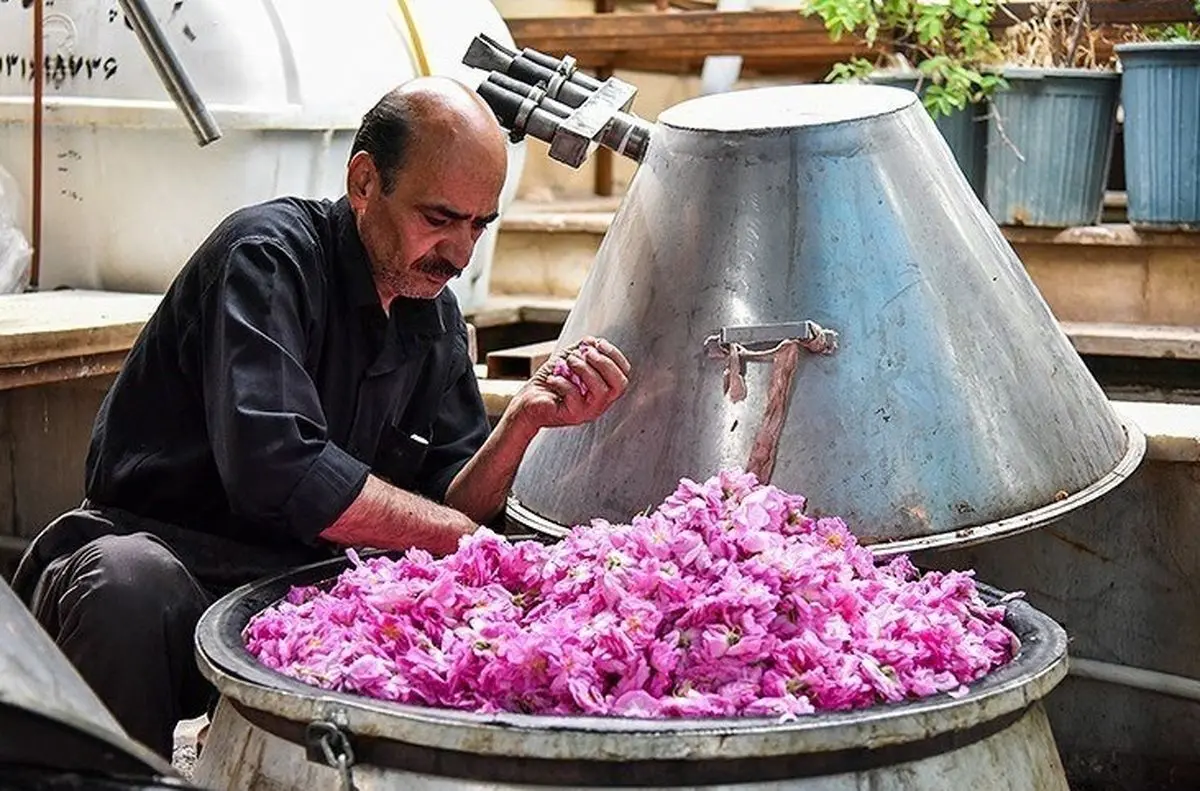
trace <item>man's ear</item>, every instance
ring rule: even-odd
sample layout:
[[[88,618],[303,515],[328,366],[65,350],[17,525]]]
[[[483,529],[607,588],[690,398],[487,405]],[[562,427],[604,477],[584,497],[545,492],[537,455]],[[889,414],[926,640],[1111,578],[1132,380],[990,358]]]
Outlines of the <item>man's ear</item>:
[[[368,201],[376,197],[381,189],[379,174],[371,157],[366,151],[358,151],[350,160],[347,172],[347,195],[350,203],[356,213],[361,212]]]

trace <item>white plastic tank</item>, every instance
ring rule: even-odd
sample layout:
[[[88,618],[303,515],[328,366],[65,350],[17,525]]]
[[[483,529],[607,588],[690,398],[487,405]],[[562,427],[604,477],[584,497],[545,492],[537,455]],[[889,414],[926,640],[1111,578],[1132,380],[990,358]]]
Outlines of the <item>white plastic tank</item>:
[[[453,0],[453,14],[438,0],[150,0],[149,6],[223,134],[216,142],[200,148],[115,0],[55,0],[45,8],[45,90],[41,288],[70,287],[149,292],[164,290],[195,248],[226,214],[241,206],[284,194],[335,198],[344,193],[345,163],[360,118],[388,89],[425,71],[455,77],[473,86],[486,76],[460,64],[471,38],[482,32],[511,45],[512,38],[491,0]],[[14,177],[21,191],[25,235],[31,237],[33,12],[27,0],[0,0],[0,166]],[[480,240],[467,274],[451,284],[465,309],[486,298],[497,230],[495,224]],[[524,144],[511,145],[501,211],[514,198],[524,163]]]

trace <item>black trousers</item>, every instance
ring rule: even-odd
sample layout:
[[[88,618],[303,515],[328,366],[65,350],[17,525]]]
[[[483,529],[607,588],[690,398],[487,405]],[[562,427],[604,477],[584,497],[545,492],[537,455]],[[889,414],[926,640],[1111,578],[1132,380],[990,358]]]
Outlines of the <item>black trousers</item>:
[[[249,546],[224,538],[186,530],[115,509],[87,504],[62,516],[45,528],[22,557],[11,586],[68,659],[131,737],[170,760],[174,728],[180,720],[198,716],[216,702],[216,692],[198,670],[194,655],[194,631],[199,618],[216,597],[246,582],[318,559],[311,548],[294,550]]]
[[[214,599],[195,579],[173,552],[156,537],[145,532],[126,535],[108,535],[95,539],[69,555],[55,559],[45,569],[31,607],[35,617],[131,737],[170,760],[176,723],[203,714],[215,692],[200,673],[193,655],[193,636],[197,621]]]

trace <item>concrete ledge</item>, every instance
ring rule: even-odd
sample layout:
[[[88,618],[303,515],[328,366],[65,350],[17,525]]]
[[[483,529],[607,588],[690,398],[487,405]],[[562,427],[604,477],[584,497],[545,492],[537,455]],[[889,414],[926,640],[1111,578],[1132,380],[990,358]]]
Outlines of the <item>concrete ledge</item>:
[[[1117,323],[1065,322],[1059,324],[1080,354],[1089,355],[1165,359],[1200,359],[1200,327]]]
[[[1114,408],[1141,428],[1147,439],[1146,459],[1154,461],[1192,463],[1200,462],[1200,405],[1115,401]]]
[[[1127,224],[1102,224],[1094,226],[1084,226],[1061,229],[1012,226],[1002,228],[1004,235],[1012,244],[1040,244],[1131,247],[1164,247],[1200,249],[1200,233],[1151,230],[1139,230]]]
[[[60,290],[0,296],[0,367],[28,366],[72,358],[128,351],[161,300],[161,295],[152,295],[82,290]]]

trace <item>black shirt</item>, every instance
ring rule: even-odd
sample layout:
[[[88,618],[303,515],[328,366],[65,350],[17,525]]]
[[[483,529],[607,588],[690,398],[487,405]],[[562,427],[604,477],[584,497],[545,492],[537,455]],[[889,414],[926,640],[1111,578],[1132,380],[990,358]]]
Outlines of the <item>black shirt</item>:
[[[449,288],[434,300],[396,299],[388,316],[382,309],[347,200],[336,202],[282,198],[237,211],[217,228],[183,268],[139,338],[100,409],[86,461],[88,500],[194,531],[263,547],[286,549],[320,544],[317,538],[358,495],[370,470],[399,486],[441,501],[452,479],[484,442],[490,427],[467,352],[466,325]]]

